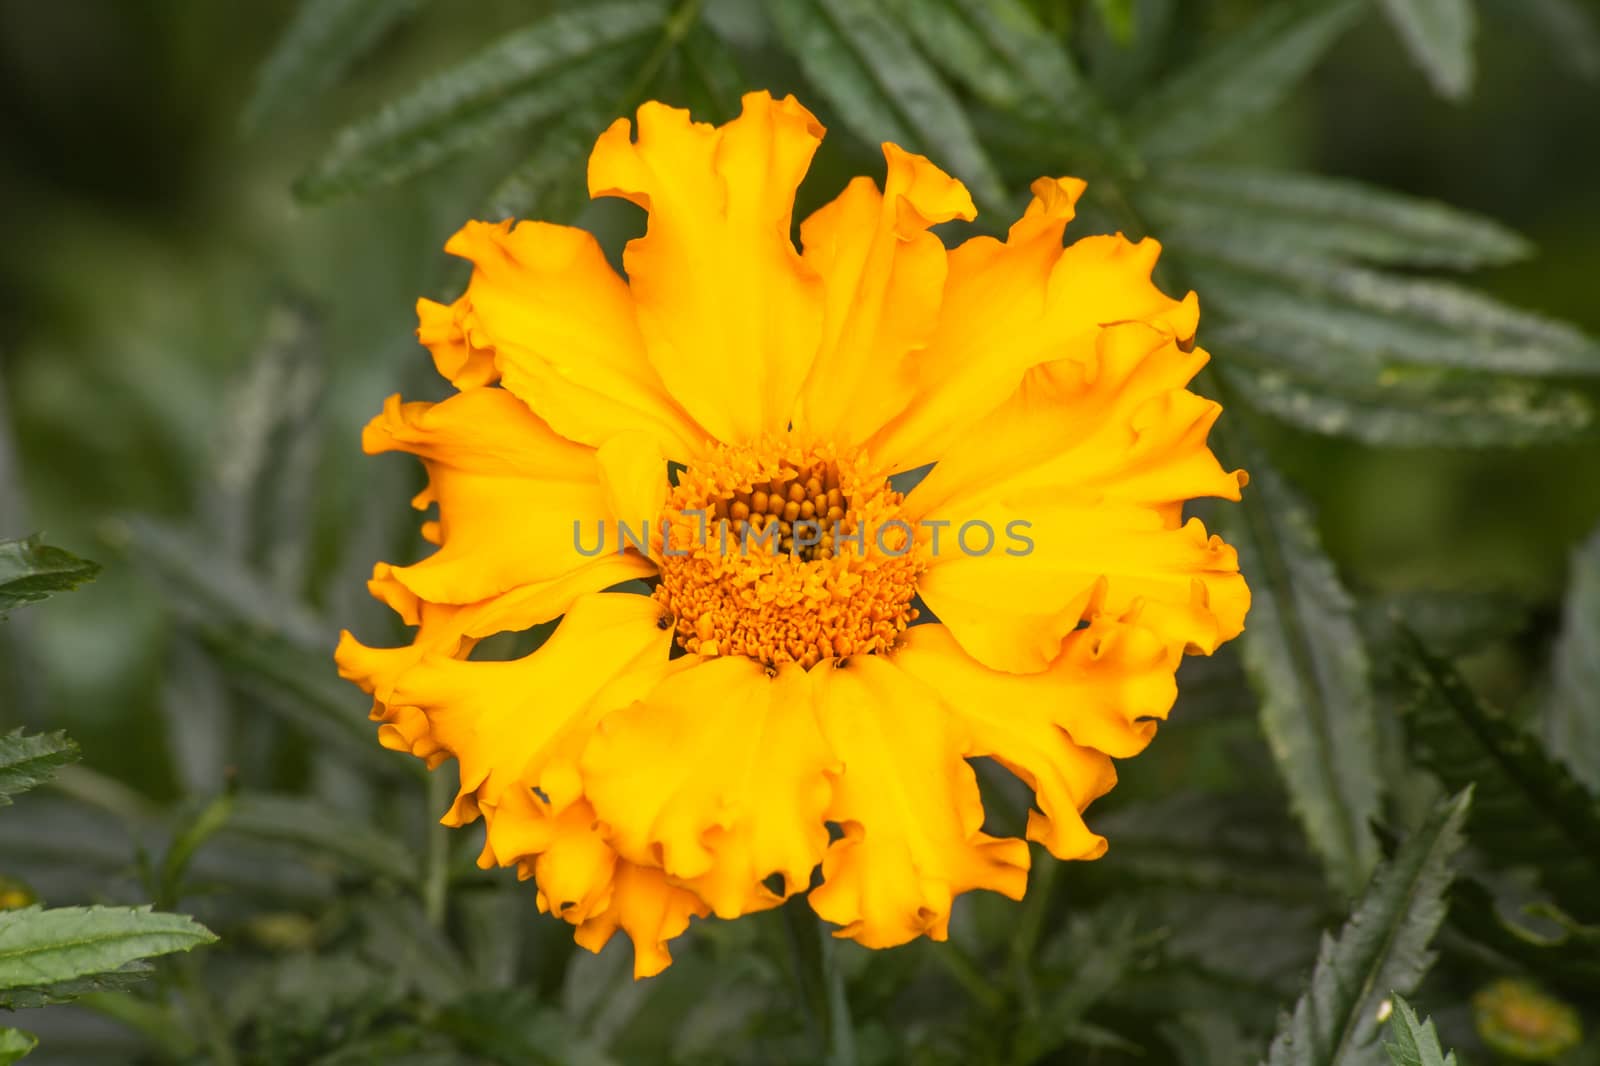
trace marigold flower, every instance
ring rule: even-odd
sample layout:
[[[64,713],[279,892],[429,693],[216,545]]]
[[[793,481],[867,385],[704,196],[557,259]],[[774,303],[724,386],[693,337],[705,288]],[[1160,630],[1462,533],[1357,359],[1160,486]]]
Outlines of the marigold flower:
[[[514,867],[594,951],[621,928],[634,942],[637,975],[658,973],[692,915],[730,918],[772,907],[800,891],[839,934],[874,948],[945,936],[955,896],[980,887],[1021,898],[1031,855],[1024,840],[989,836],[970,757],[991,756],[1036,793],[1026,833],[1059,860],[1098,858],[1107,847],[1081,813],[1116,781],[1112,760],[1142,751],[1176,699],[1174,672],[1183,653],[1208,653],[1241,631],[1249,597],[1234,551],[1181,511],[1196,496],[1238,500],[1245,474],[1222,470],[1205,439],[1221,408],[1184,388],[1208,358],[1193,345],[1198,301],[1168,298],[1149,280],[1159,246],[1104,235],[1061,244],[1083,182],[1044,178],[1004,241],[980,235],[948,250],[930,227],[976,214],[966,188],[926,159],[885,143],[885,186],[859,177],[791,234],[793,197],[824,130],[799,102],[751,93],[738,119],[716,128],[655,102],[604,131],[589,161],[590,194],[627,199],[649,213],[646,235],[627,244],[621,277],[588,232],[540,222],[468,223],[445,247],[474,265],[467,292],[449,308],[422,300],[420,337],[459,392],[439,404],[388,402],[363,436],[364,449],[418,455],[430,480],[413,505],[438,510],[422,531],[438,550],[412,565],[377,564],[370,590],[417,630],[409,647],[372,649],[344,633],[337,655],[341,674],[372,693],[381,743],[429,761],[459,760],[460,790],[445,824],[487,823],[481,864]],[[519,661],[471,661],[477,640],[562,618],[547,644]],[[931,463],[931,472],[908,494],[887,479]]]

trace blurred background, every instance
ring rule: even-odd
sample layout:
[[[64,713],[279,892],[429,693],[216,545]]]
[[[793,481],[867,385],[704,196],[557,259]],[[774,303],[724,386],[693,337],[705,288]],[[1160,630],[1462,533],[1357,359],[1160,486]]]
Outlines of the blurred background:
[[[345,815],[391,802],[420,817],[424,789],[412,778],[376,791],[285,722],[294,718],[230,714],[239,680],[217,662],[215,632],[195,635],[194,614],[225,615],[229,663],[271,654],[281,636],[329,650],[341,624],[380,644],[393,625],[362,588],[373,559],[415,555],[414,520],[401,501],[422,478],[402,457],[362,457],[358,430],[392,391],[423,399],[443,393],[414,334],[416,297],[453,298],[466,274],[440,247],[465,218],[481,215],[509,165],[539,150],[541,132],[524,132],[395,186],[312,206],[292,188],[345,125],[550,5],[522,0],[429,3],[392,29],[338,81],[252,122],[244,115],[262,66],[298,6],[289,0],[220,4],[180,0],[0,0],[0,538],[35,532],[106,567],[97,582],[17,616],[0,633],[0,727],[65,728],[82,744],[87,775],[66,785],[83,802],[156,809],[219,790],[227,777],[317,797]],[[1373,12],[1342,37],[1295,92],[1212,147],[1207,158],[1348,177],[1479,212],[1526,236],[1536,254],[1474,275],[1478,289],[1600,335],[1600,47],[1550,3],[1486,0],[1478,5],[1477,81],[1458,101],[1435,95],[1386,22]],[[1592,432],[1522,449],[1381,448],[1267,421],[1240,409],[1228,415],[1250,425],[1317,510],[1326,549],[1352,590],[1379,598],[1445,587],[1484,590],[1523,620],[1465,662],[1482,691],[1516,707],[1536,693],[1558,623],[1571,550],[1600,520],[1600,443]],[[1259,3],[1131,4],[1146,70],[1170,69],[1202,36],[1251,16]],[[1043,23],[1071,14],[1074,46],[1108,100],[1137,95],[1142,76],[1087,4],[1033,4]],[[767,39],[757,5],[727,1],[706,9],[729,39],[744,42],[745,87],[806,92],[800,70]],[[801,212],[831,196],[850,173],[878,173],[875,150],[835,126],[826,100],[805,99],[834,128],[802,193]],[[330,664],[308,657],[254,666],[318,691],[288,700],[362,702],[337,690]],[[55,832],[66,864],[101,846],[123,859],[88,817]],[[637,220],[613,202],[569,216],[608,235],[613,250]],[[1146,788],[1194,770],[1176,751],[1142,771]],[[92,882],[60,877],[56,902],[70,902]],[[1066,141],[1049,165],[1061,174],[1081,171]],[[1247,760],[1215,772],[1268,772]],[[18,848],[31,830],[0,830]]]

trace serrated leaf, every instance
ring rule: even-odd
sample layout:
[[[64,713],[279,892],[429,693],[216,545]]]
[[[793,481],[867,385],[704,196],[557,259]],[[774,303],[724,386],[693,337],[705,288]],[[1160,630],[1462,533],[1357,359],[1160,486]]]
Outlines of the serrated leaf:
[[[1057,139],[1062,128],[1074,129],[1100,152],[1127,165],[1133,150],[1092,92],[1071,55],[1039,23],[1021,0],[893,0],[889,7],[917,41],[929,59],[989,106],[1047,127]]]
[[[350,65],[367,53],[385,34],[420,8],[425,0],[302,0],[289,24],[258,73],[255,88],[244,109],[241,122],[245,130],[253,130],[292,107],[305,103],[337,83]]]
[[[28,1055],[38,1044],[37,1038],[29,1033],[11,1027],[0,1027],[0,1066],[9,1066]]]
[[[1480,651],[1494,643],[1515,638],[1528,627],[1535,604],[1527,595],[1506,587],[1453,588],[1439,587],[1420,587],[1385,594],[1362,602],[1363,612],[1375,625],[1390,617],[1404,618],[1407,625],[1438,653],[1449,656],[1465,655]]]
[[[1309,378],[1279,369],[1225,364],[1220,370],[1229,387],[1254,408],[1297,427],[1319,435],[1352,439],[1376,446],[1478,448],[1529,446],[1571,441],[1593,425],[1593,409],[1584,394],[1573,389],[1504,377],[1385,371],[1366,381]]]
[[[1308,507],[1257,450],[1241,456],[1251,479],[1240,506],[1229,509],[1230,541],[1238,549],[1241,569],[1251,580],[1252,602],[1249,623],[1241,639],[1241,655],[1260,702],[1260,721],[1295,810],[1332,883],[1353,895],[1363,885],[1379,854],[1369,823],[1378,810],[1381,787],[1369,666],[1354,616],[1354,605],[1322,547]]]
[[[107,977],[115,984],[127,968],[146,958],[187,950],[216,941],[215,935],[186,915],[155,912],[146,907],[72,907],[48,909],[33,906],[17,910],[0,912],[0,1007],[14,1008],[48,1002],[92,989],[96,978]]]
[[[790,0],[768,8],[782,40],[818,93],[834,106],[843,124],[869,145],[892,140],[909,150],[925,153],[968,185],[979,205],[986,210],[1003,211],[1007,199],[1004,186],[954,95],[906,36],[899,25],[870,0]]]
[[[403,180],[473,148],[487,146],[514,131],[561,114],[604,93],[637,66],[645,46],[663,28],[663,5],[645,0],[618,0],[552,14],[503,38],[462,63],[427,80],[412,91],[340,133],[328,153],[295,184],[296,194],[309,201],[320,201]]]
[[[1473,41],[1476,30],[1476,14],[1471,0],[1381,0],[1381,6],[1414,60],[1440,95],[1452,99],[1460,99],[1470,89],[1474,76]]]
[[[1533,249],[1526,240],[1495,221],[1442,204],[1340,178],[1236,166],[1185,164],[1167,168],[1138,189],[1139,206],[1165,245],[1177,249],[1246,246],[1259,250],[1261,260],[1281,255],[1342,257],[1384,264],[1462,268],[1502,264],[1527,257]]]
[[[1477,785],[1476,810],[1471,837],[1487,859],[1497,865],[1526,865],[1536,870],[1541,884],[1559,906],[1582,921],[1600,919],[1600,804],[1564,767],[1545,752],[1536,739],[1480,700],[1451,666],[1428,651],[1413,633],[1398,626],[1395,651],[1407,701],[1402,718],[1413,757],[1451,789]]]
[[[1561,629],[1552,657],[1550,690],[1543,699],[1539,723],[1545,745],[1589,790],[1600,793],[1600,528],[1572,555]]]
[[[1232,322],[1247,324],[1261,353],[1276,355],[1280,346],[1314,350],[1316,346],[1363,352],[1384,362],[1510,373],[1531,376],[1600,376],[1600,344],[1573,326],[1509,306],[1473,290],[1442,281],[1405,277],[1345,264],[1288,255],[1269,257],[1239,241],[1222,240],[1209,247],[1203,257],[1192,253],[1185,257],[1193,283]]]
[[[1198,56],[1138,100],[1127,123],[1134,140],[1147,157],[1165,159],[1189,155],[1227,134],[1248,119],[1268,109],[1297,84],[1324,53],[1360,16],[1366,6],[1359,0],[1288,0],[1267,5],[1242,27],[1216,34]]]
[[[416,880],[418,863],[408,848],[371,825],[338,815],[325,803],[297,797],[247,793],[234,797],[226,824],[227,831],[256,839],[276,841],[305,849],[308,855],[333,857],[369,874],[409,884]]]
[[[1307,988],[1289,1015],[1283,1016],[1266,1060],[1268,1066],[1355,1066],[1373,1061],[1381,1025],[1380,1011],[1385,999],[1398,990],[1412,991],[1434,961],[1428,945],[1446,912],[1445,895],[1452,879],[1450,862],[1462,845],[1462,827],[1471,799],[1470,789],[1440,802],[1390,861],[1377,871],[1335,940],[1325,934]]]
[[[51,779],[60,768],[76,761],[81,755],[78,745],[63,732],[27,735],[18,730],[0,737],[0,806],[11,805],[11,796],[25,792]]]
[[[98,564],[79,558],[64,550],[43,543],[35,536],[22,540],[0,540],[0,617],[13,608],[42,600],[53,594],[71,590],[95,577],[101,571]]]
[[[1422,1021],[1403,997],[1397,993],[1392,996],[1393,1012],[1388,1023],[1388,1038],[1384,1045],[1392,1066],[1456,1066],[1455,1053],[1445,1054],[1440,1044],[1437,1032],[1431,1019]]]

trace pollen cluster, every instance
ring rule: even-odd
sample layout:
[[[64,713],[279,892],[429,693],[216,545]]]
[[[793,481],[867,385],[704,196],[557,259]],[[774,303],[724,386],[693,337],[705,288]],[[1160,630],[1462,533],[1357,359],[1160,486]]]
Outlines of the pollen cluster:
[[[724,445],[680,474],[656,528],[666,534],[660,546],[660,582],[654,594],[683,649],[704,656],[745,656],[771,666],[794,661],[808,668],[822,661],[887,650],[919,613],[912,605],[918,576],[926,564],[924,540],[915,526],[900,516],[901,494],[891,490],[885,477],[824,446],[784,438],[743,446]]]

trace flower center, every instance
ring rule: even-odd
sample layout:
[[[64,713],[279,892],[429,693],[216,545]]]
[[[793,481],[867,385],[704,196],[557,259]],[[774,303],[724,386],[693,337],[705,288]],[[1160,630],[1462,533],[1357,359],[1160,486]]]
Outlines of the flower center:
[[[919,613],[912,606],[917,578],[925,566],[924,541],[917,528],[899,515],[902,498],[881,474],[861,469],[851,458],[785,436],[745,446],[723,446],[682,472],[656,527],[665,530],[656,599],[664,606],[682,648],[707,657],[739,654],[772,666],[793,661],[807,668],[825,660],[887,650]]]

